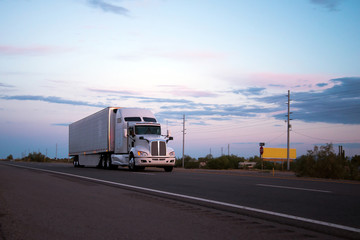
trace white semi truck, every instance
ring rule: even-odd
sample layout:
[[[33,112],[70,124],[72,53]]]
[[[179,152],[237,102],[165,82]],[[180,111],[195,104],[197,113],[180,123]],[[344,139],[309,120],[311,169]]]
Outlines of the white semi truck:
[[[162,167],[166,172],[171,172],[175,164],[175,153],[173,149],[168,146],[168,142],[173,139],[167,131],[167,135],[161,135],[161,126],[157,121],[153,113],[147,109],[133,108],[108,107],[69,125],[69,156],[73,157],[74,167],[85,166],[94,166],[102,168],[113,168],[119,166],[128,166],[130,170],[144,169],[146,167]]]

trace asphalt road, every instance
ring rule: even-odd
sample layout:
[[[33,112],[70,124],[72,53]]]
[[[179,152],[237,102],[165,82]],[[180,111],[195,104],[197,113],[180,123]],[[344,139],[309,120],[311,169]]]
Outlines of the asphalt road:
[[[131,172],[126,169],[112,170],[104,170],[93,168],[75,168],[67,164],[49,164],[0,162],[0,239],[50,239],[74,239],[80,237],[90,239],[182,239],[186,238],[193,239],[274,239],[285,238],[306,239],[311,238],[330,239],[335,237],[292,226],[285,225],[276,219],[255,218],[249,209],[245,215],[234,211],[225,211],[214,206],[221,203],[261,210],[344,226],[356,229],[360,229],[360,186],[357,182],[325,181],[314,179],[299,179],[293,176],[252,173],[241,171],[208,171],[175,169],[171,174],[159,169],[152,169],[140,172]],[[13,167],[7,164],[43,169],[91,178],[91,179],[81,179],[70,176]],[[147,195],[147,189],[155,190],[172,194],[172,199],[162,197],[160,193]],[[216,202],[208,206],[201,200]],[[194,200],[188,204],[184,196]],[[131,186],[141,187],[146,189],[132,189]],[[101,182],[93,181],[98,178]]]

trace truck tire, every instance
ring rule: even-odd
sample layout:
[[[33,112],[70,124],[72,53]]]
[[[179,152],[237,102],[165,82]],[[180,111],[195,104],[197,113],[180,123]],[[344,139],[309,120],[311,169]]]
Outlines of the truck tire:
[[[103,167],[104,169],[108,169],[109,167],[109,163],[108,158],[106,155],[103,160]]]
[[[131,154],[129,158],[129,163],[128,168],[129,166],[129,170],[134,171],[136,171],[135,159],[133,155]]]
[[[170,167],[164,167],[164,170],[167,172],[172,172],[173,168],[172,166]]]
[[[73,160],[73,166],[75,167],[79,167],[80,166],[79,163],[78,158],[76,155]]]

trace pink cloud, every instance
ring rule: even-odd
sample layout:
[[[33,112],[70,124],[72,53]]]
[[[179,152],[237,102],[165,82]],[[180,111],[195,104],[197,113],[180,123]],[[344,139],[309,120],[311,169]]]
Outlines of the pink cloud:
[[[220,77],[228,81],[235,87],[239,87],[244,88],[249,87],[258,87],[270,89],[277,91],[278,90],[282,91],[285,89],[289,89],[295,91],[322,90],[333,86],[336,83],[329,81],[332,79],[341,77],[343,76],[337,76],[325,74],[304,74],[274,73],[270,72],[248,73],[238,73],[234,73],[226,74]]]
[[[112,94],[130,95],[135,95],[140,93],[134,92],[136,91],[120,90],[114,90],[104,89],[88,88],[88,90],[95,92],[101,93]]]
[[[68,48],[53,46],[45,46],[45,45],[21,47],[6,45],[0,45],[0,54],[3,55],[45,55],[61,53],[68,52],[73,50],[72,48]]]
[[[248,78],[252,80],[251,81],[263,86],[274,87],[279,87],[283,88],[284,87],[299,90],[313,89],[315,90],[321,88],[320,86],[327,86],[322,83],[327,83],[331,79],[335,77],[333,76],[318,74],[297,74],[275,73],[252,73],[254,74],[249,74]]]

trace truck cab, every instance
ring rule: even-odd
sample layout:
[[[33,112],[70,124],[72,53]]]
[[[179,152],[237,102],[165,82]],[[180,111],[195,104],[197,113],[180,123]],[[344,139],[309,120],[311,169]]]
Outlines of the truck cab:
[[[116,114],[115,139],[115,153],[111,155],[112,164],[124,166],[128,166],[132,170],[143,169],[146,167],[163,167],[167,171],[172,171],[175,164],[175,153],[173,149],[169,147],[167,143],[173,139],[168,132],[167,135],[161,135],[161,126],[157,121],[154,115],[149,110],[143,109],[118,109]]]

